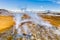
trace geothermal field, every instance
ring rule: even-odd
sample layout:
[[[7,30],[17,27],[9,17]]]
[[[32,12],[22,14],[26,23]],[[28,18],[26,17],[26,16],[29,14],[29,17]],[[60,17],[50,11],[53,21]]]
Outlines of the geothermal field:
[[[12,13],[6,10],[2,9],[0,9],[0,40],[60,40],[60,13],[38,13],[30,12],[18,13],[14,12]]]

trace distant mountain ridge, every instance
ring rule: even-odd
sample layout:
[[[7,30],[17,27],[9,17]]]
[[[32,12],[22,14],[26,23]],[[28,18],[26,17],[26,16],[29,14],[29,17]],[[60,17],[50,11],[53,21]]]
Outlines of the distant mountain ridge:
[[[12,12],[8,10],[4,9],[0,9],[0,15],[12,15]]]

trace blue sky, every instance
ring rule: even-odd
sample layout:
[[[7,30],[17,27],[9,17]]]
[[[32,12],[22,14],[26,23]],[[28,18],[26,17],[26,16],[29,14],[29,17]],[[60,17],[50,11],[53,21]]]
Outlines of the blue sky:
[[[51,10],[60,11],[60,0],[0,0],[0,8],[13,10],[24,8],[26,7],[27,9],[34,10]]]

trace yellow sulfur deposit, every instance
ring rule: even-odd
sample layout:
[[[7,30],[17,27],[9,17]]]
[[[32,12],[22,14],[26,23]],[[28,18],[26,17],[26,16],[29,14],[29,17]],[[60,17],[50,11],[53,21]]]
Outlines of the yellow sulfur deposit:
[[[11,16],[0,16],[0,32],[3,32],[10,28],[14,25],[13,17]]]

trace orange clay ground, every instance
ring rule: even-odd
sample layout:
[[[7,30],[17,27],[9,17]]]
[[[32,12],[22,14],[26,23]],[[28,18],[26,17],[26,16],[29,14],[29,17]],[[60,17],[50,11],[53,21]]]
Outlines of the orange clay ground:
[[[60,16],[56,16],[46,15],[41,15],[42,18],[46,21],[48,21],[53,25],[57,27],[59,27],[60,25]]]
[[[0,32],[4,31],[9,28],[13,26],[11,25],[14,25],[13,17],[9,16],[0,16]]]

